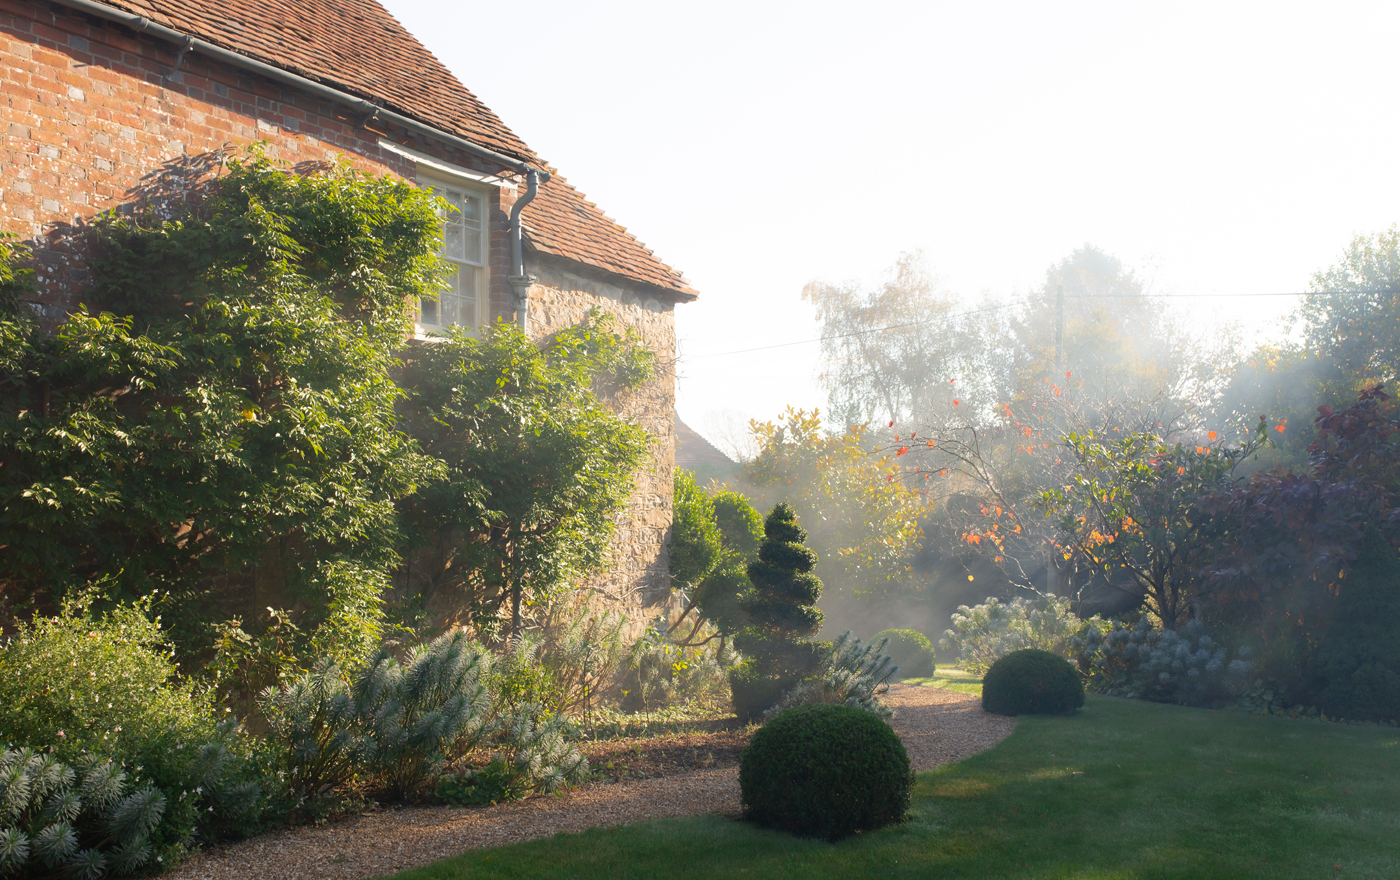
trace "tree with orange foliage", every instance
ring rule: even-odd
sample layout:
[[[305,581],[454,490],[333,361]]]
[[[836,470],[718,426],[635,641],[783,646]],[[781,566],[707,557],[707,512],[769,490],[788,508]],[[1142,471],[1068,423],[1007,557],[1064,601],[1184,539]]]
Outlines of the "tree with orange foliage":
[[[1056,547],[1066,560],[1076,559],[1111,583],[1119,573],[1127,573],[1133,585],[1144,592],[1146,607],[1164,629],[1175,629],[1194,616],[1202,590],[1202,570],[1218,552],[1228,524],[1201,504],[1203,498],[1232,489],[1237,466],[1267,441],[1267,424],[1263,420],[1242,445],[1170,445],[1151,432],[1132,432],[1117,438],[1090,432],[1066,435],[1063,446],[1074,467],[1062,485],[1041,491],[1036,504],[1056,526]]]

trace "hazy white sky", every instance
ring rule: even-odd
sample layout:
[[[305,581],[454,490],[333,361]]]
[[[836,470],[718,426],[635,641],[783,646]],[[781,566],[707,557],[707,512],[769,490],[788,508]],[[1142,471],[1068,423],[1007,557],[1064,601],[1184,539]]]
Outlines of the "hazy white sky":
[[[390,10],[512,128],[614,218],[690,279],[702,299],[678,308],[682,356],[679,406],[683,418],[703,431],[719,412],[771,419],[787,404],[820,406],[815,343],[727,357],[711,354],[813,338],[819,330],[799,293],[807,281],[877,280],[901,251],[920,248],[950,288],[966,296],[1023,294],[1042,280],[1047,267],[1087,241],[1115,254],[1150,279],[1155,292],[1195,295],[1297,291],[1358,232],[1378,231],[1400,220],[1400,132],[1394,56],[1400,13],[1398,3],[1255,3],[737,2],[675,3],[537,0],[506,16],[499,5],[441,0],[384,0]],[[1277,316],[1291,299],[1190,299],[1189,312],[1202,328],[1226,317],[1258,322]]]

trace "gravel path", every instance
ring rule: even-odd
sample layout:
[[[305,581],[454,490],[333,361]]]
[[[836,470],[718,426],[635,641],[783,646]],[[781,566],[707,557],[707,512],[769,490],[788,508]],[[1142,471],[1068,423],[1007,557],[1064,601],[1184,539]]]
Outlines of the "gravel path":
[[[363,814],[337,823],[279,831],[198,854],[171,875],[176,880],[296,880],[314,878],[354,880],[395,872],[477,848],[658,818],[717,813],[736,816],[740,810],[736,765],[652,779],[588,786],[557,797],[538,797],[483,808],[415,807]],[[903,739],[916,771],[963,759],[991,747],[1011,733],[1015,719],[983,713],[976,697],[936,688],[895,685],[884,698],[897,714],[891,723]]]

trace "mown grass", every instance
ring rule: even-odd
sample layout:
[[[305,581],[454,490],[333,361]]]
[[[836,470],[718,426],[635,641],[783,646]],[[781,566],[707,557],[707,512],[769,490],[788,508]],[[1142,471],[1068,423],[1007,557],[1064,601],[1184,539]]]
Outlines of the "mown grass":
[[[934,674],[928,677],[904,679],[904,683],[938,687],[981,697],[982,675],[966,671],[954,665],[936,665]]]
[[[1154,878],[1400,878],[1400,731],[1198,710],[1094,696],[1073,718],[1022,717],[1014,734],[997,747],[962,763],[919,775],[909,822],[833,844],[793,838],[718,816],[646,822],[477,851],[398,875],[402,878],[741,878],[844,877],[968,878],[1069,878],[1131,880]]]

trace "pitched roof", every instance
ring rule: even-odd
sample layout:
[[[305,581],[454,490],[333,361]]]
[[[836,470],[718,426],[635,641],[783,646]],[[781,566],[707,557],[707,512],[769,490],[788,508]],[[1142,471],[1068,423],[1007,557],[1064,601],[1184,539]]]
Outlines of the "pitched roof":
[[[737,470],[737,463],[700,434],[683,422],[677,413],[674,417],[675,445],[675,467],[711,476],[713,472],[724,472]]]
[[[697,295],[679,273],[660,261],[651,250],[611,219],[557,173],[547,185],[541,187],[535,199],[523,213],[525,237],[531,246],[539,251],[594,266],[607,272],[643,282],[666,291],[683,300],[694,300]]]
[[[541,159],[376,0],[100,0],[105,3],[252,58],[357,95],[446,132],[540,166]],[[650,250],[559,177],[555,177],[524,212],[525,230],[535,249],[638,281],[686,300],[696,296],[680,273],[660,261]]]

